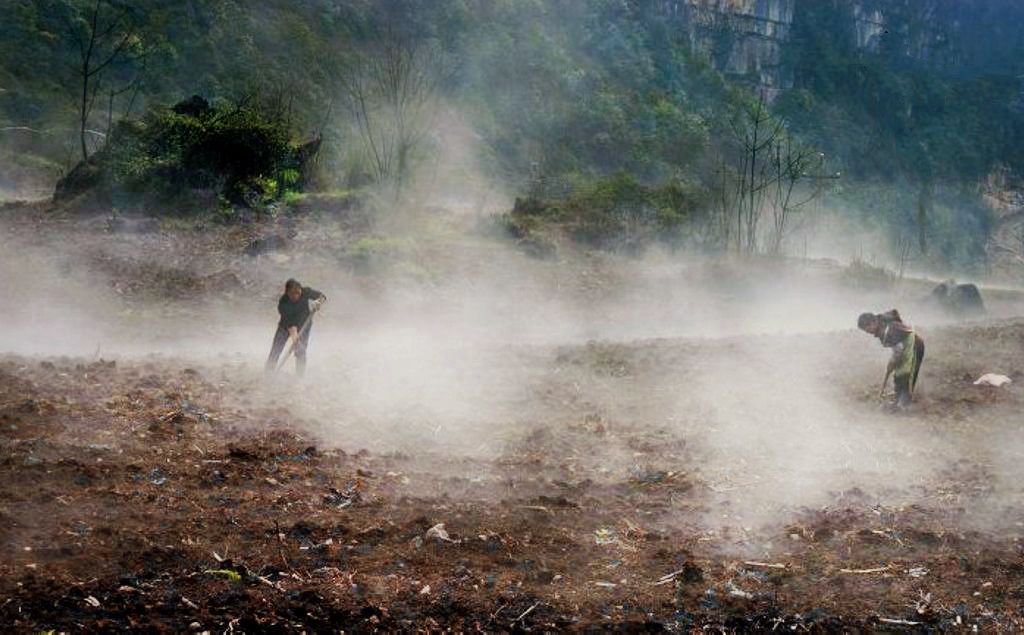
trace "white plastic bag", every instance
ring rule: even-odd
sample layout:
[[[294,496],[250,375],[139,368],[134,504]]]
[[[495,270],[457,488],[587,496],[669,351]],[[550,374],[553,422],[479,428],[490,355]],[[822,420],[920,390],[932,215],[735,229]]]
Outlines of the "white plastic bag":
[[[974,385],[984,385],[996,387],[1000,387],[1013,382],[1009,377],[1000,374],[986,373],[974,382]]]

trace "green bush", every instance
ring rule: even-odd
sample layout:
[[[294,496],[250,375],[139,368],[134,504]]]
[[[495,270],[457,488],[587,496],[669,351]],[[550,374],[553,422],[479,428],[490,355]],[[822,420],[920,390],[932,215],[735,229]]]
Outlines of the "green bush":
[[[140,120],[123,119],[115,127],[106,146],[90,159],[90,164],[99,169],[103,179],[97,184],[112,191],[127,194],[155,194],[178,197],[186,190],[214,190],[229,205],[257,207],[283,197],[298,188],[301,176],[296,144],[291,141],[289,130],[284,122],[265,114],[258,106],[222,104],[211,106],[200,98],[195,97],[172,108],[159,108],[152,110]]]
[[[700,186],[681,180],[674,180],[655,186],[644,185],[629,173],[622,172],[578,184],[572,194],[560,200],[544,201],[535,198],[517,199],[514,209],[503,220],[507,231],[519,239],[534,237],[548,227],[558,227],[579,243],[605,248],[633,248],[654,240],[676,241],[685,240],[689,223],[703,212],[707,201],[706,191]]]
[[[889,290],[896,284],[897,274],[883,267],[877,266],[857,257],[841,272],[840,277],[843,284],[855,289],[867,291],[876,291]]]

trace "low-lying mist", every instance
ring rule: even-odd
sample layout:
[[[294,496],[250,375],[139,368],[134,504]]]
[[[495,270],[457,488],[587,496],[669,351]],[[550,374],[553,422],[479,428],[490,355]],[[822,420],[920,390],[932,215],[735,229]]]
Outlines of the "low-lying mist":
[[[859,312],[913,306],[921,288],[859,290],[843,281],[842,270],[809,262],[740,263],[653,251],[643,258],[565,251],[551,259],[535,259],[487,235],[440,234],[402,256],[402,267],[356,270],[333,250],[309,245],[331,243],[330,222],[299,222],[293,248],[283,258],[219,256],[180,236],[120,236],[97,230],[65,228],[45,236],[5,231],[0,258],[0,295],[3,299],[0,350],[21,355],[99,357],[130,363],[141,358],[181,358],[197,366],[218,367],[260,404],[283,406],[315,427],[312,432],[330,446],[489,460],[512,452],[533,429],[561,430],[590,416],[638,434],[651,429],[687,445],[694,464],[660,466],[657,452],[635,452],[613,435],[587,458],[587,464],[602,471],[592,479],[622,480],[639,467],[682,470],[707,485],[712,500],[706,515],[710,524],[753,528],[779,521],[797,509],[828,504],[840,492],[857,488],[881,504],[901,505],[963,453],[961,438],[920,417],[894,418],[858,396],[877,390],[887,357],[875,340],[852,329]],[[277,318],[275,305],[288,276],[324,292],[330,300],[313,324],[307,376],[262,374]],[[124,272],[95,267],[98,255],[163,271],[235,271],[245,288],[169,299],[124,293]],[[992,461],[1004,484],[1021,475],[1016,453],[1008,450]],[[939,322],[911,308],[903,314],[927,330]],[[930,366],[926,361],[922,384],[927,395]],[[1008,436],[1004,449],[1021,445]]]

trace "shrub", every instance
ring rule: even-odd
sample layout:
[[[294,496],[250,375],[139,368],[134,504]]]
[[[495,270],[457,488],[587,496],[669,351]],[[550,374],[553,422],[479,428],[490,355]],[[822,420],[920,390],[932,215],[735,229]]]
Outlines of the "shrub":
[[[560,200],[544,201],[534,198],[517,199],[512,212],[502,219],[509,234],[520,240],[534,236],[548,226],[558,226],[579,242],[603,248],[634,248],[656,239],[674,241],[684,239],[688,222],[702,211],[706,203],[706,192],[699,186],[677,180],[654,186],[645,185],[628,173],[619,173],[579,184],[573,193]]]
[[[258,105],[211,105],[201,98],[194,97],[171,108],[152,109],[142,120],[123,120],[116,125],[107,145],[87,162],[100,177],[90,186],[134,194],[152,193],[176,197],[186,190],[214,190],[230,205],[258,207],[298,189],[301,179],[299,146],[291,140],[287,124],[265,113]],[[81,173],[87,172],[83,163]]]
[[[882,267],[873,265],[857,256],[841,273],[840,279],[845,285],[858,290],[870,291],[889,290],[896,284],[897,274]]]

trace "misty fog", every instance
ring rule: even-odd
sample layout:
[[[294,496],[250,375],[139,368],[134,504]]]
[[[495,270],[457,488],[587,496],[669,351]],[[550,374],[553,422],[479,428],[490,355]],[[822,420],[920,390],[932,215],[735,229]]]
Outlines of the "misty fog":
[[[794,265],[766,262],[761,266],[653,250],[644,257],[571,253],[541,261],[497,241],[482,249],[471,231],[453,239],[449,229],[440,248],[419,251],[416,264],[431,275],[416,279],[393,272],[366,277],[343,265],[329,249],[297,250],[286,259],[236,257],[223,262],[190,262],[189,244],[96,232],[54,239],[10,232],[0,252],[0,296],[7,298],[0,348],[20,355],[137,360],[177,359],[216,371],[248,402],[283,405],[310,422],[322,442],[344,448],[485,460],[499,457],[538,425],[558,428],[597,416],[610,427],[655,430],[684,443],[701,458],[699,464],[654,466],[685,471],[707,483],[714,503],[704,512],[708,526],[751,531],[779,522],[799,509],[829,504],[840,493],[855,489],[879,505],[898,506],[917,502],[917,485],[934,478],[960,456],[973,453],[992,463],[993,476],[1008,487],[997,501],[978,501],[988,512],[1020,495],[1020,441],[1008,430],[1006,441],[964,448],[959,437],[916,417],[895,422],[881,410],[854,400],[850,385],[872,389],[886,353],[853,326],[860,311],[899,307],[926,335],[945,320],[920,303],[925,285],[910,282],[898,293],[851,289],[833,270],[810,261]],[[100,253],[157,268],[243,267],[246,289],[221,298],[128,299],[87,264]],[[293,276],[328,295],[329,302],[312,327],[309,369],[305,378],[262,373],[284,278]],[[612,481],[649,465],[614,436],[582,460]],[[330,223],[309,221],[298,225],[298,236],[330,236]],[[479,474],[482,496],[497,477]],[[620,364],[623,372],[603,373],[602,363]],[[996,315],[1016,308],[992,303]],[[922,391],[930,390],[926,364]]]

